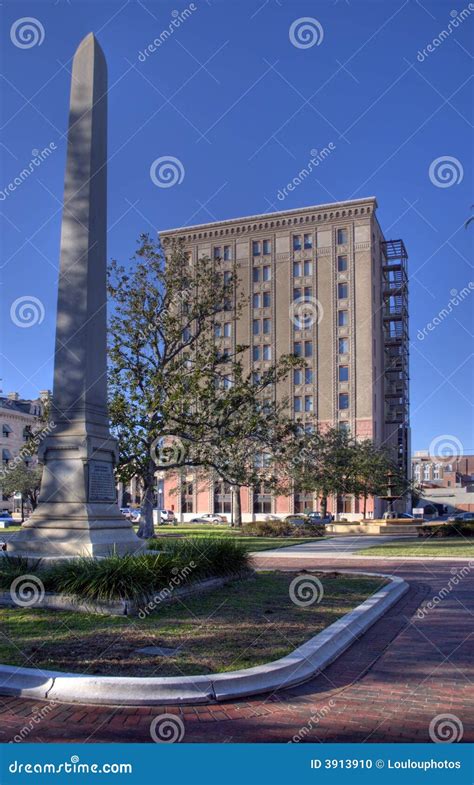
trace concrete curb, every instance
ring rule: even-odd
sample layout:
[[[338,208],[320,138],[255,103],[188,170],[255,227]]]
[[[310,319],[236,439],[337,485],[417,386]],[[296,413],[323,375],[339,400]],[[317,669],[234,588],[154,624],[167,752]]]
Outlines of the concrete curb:
[[[143,706],[148,705],[206,704],[253,695],[290,687],[305,681],[324,669],[346,650],[349,646],[390,609],[408,590],[409,586],[404,580],[387,574],[346,571],[352,575],[367,575],[387,578],[390,582],[350,612],[283,658],[257,667],[237,671],[201,676],[173,677],[124,677],[92,676],[0,665],[0,694],[69,703]]]

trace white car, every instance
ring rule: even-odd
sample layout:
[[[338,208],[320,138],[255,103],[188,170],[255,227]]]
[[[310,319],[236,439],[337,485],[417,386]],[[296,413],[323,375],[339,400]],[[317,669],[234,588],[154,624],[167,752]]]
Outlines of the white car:
[[[225,515],[214,513],[208,513],[199,515],[191,519],[190,523],[228,523],[227,518]]]
[[[171,510],[161,509],[159,510],[155,508],[154,512],[153,512],[155,524],[158,520],[158,513],[159,515],[159,523],[176,523],[177,519],[175,513]]]
[[[454,514],[449,516],[447,520],[449,522],[461,522],[472,521],[474,518],[474,512],[465,512],[461,513]]]

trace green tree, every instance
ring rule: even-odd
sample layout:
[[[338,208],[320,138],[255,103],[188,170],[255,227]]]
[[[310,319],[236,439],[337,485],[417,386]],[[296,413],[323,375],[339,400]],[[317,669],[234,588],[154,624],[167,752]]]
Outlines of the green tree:
[[[181,242],[173,243],[165,256],[160,246],[147,235],[142,235],[132,265],[127,269],[115,262],[111,265],[108,288],[113,302],[113,312],[110,322],[110,413],[113,430],[118,439],[120,452],[117,476],[124,482],[137,475],[143,487],[143,511],[138,532],[141,537],[153,536],[153,500],[156,471],[201,466],[224,474],[225,462],[218,456],[231,454],[229,445],[252,445],[272,441],[262,434],[268,420],[260,404],[264,392],[296,362],[296,358],[283,358],[267,370],[262,381],[256,384],[243,371],[243,359],[249,347],[223,348],[219,339],[222,326],[235,321],[245,303],[239,298],[237,272],[223,271],[221,261],[201,258],[197,265],[188,260]],[[248,461],[243,461],[240,473],[232,472],[234,485],[244,477],[249,478]]]
[[[324,517],[327,513],[328,497],[333,494],[340,495],[352,493],[354,488],[354,440],[346,431],[333,427],[324,430],[314,427],[311,431],[300,433],[293,446],[293,460],[289,462],[290,470],[296,491],[315,493],[320,497],[320,507]]]
[[[375,496],[386,495],[388,488],[389,474],[398,475],[398,471],[389,450],[375,445],[371,439],[366,439],[359,441],[354,441],[352,448],[352,454],[354,463],[353,470],[353,493],[358,497],[363,497],[363,517],[366,518],[367,502],[369,496]]]
[[[28,500],[33,511],[36,507],[38,502],[42,472],[42,468],[37,464],[29,466],[22,459],[5,472],[1,480],[2,486],[2,491],[7,497],[11,497],[16,493],[21,493],[23,499]]]

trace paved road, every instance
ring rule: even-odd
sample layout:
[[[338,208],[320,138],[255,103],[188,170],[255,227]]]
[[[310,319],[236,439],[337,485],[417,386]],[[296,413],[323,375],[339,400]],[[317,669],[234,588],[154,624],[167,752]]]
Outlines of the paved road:
[[[283,548],[258,552],[258,556],[269,558],[279,558],[283,556],[297,560],[301,558],[314,558],[322,555],[326,558],[347,558],[363,549],[393,541],[407,539],[407,535],[391,535],[383,536],[356,535],[352,536],[338,536],[328,539],[317,540]]]
[[[430,742],[429,727],[438,727],[440,715],[451,714],[450,727],[464,741],[474,741],[474,656],[472,615],[474,610],[474,570],[466,563],[385,561],[359,557],[346,560],[316,557],[297,560],[279,551],[279,559],[272,559],[272,568],[332,567],[397,574],[409,581],[411,589],[391,610],[327,669],[303,685],[278,693],[215,706],[157,707],[101,707],[59,704],[55,705],[16,698],[0,698],[0,742],[8,742],[20,733],[29,742],[65,741],[86,742],[150,742],[150,724],[160,714],[174,714],[183,724],[185,742],[250,742],[327,741],[331,742],[396,741]],[[419,609],[430,599],[433,607],[420,617]],[[261,553],[256,563],[266,566]]]

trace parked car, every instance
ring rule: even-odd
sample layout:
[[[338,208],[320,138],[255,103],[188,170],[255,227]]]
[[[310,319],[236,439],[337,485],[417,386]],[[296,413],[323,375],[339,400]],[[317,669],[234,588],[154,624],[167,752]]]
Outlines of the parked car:
[[[153,511],[153,519],[155,524],[162,524],[173,523],[173,524],[177,523],[177,519],[174,511],[166,509],[161,509],[155,508]]]
[[[333,515],[327,513],[324,517],[321,512],[317,511],[312,511],[306,514],[310,523],[321,523],[325,524],[330,523],[333,519]]]
[[[17,523],[13,517],[12,517],[8,511],[2,511],[4,512],[0,512],[0,528],[6,528],[9,526],[15,525]]]
[[[130,518],[132,512],[131,508],[128,507],[119,508],[122,515],[127,518]]]
[[[129,518],[133,523],[137,523],[140,521],[141,517],[143,511],[140,509],[131,509],[130,512]]]
[[[224,515],[216,513],[206,513],[193,517],[190,522],[193,523],[227,523],[227,517]]]
[[[400,513],[396,516],[400,519],[410,519],[415,520],[415,516],[411,514],[407,513]]]
[[[456,513],[451,515],[447,518],[447,522],[463,522],[470,521],[474,520],[474,512],[464,512],[462,513]]]

